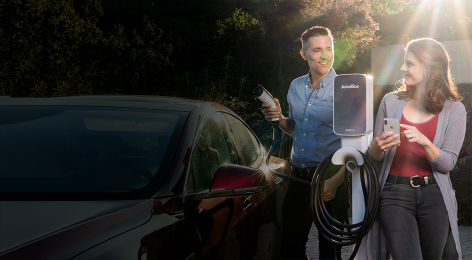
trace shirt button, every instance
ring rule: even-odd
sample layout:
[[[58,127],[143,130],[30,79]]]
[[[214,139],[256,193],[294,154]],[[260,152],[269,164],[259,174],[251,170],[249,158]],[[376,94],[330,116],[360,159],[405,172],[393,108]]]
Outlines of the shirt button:
[[[302,153],[304,150],[305,149],[301,149]]]
[[[305,122],[306,121],[309,119],[305,118]]]
[[[303,133],[304,136],[306,136],[306,133]]]

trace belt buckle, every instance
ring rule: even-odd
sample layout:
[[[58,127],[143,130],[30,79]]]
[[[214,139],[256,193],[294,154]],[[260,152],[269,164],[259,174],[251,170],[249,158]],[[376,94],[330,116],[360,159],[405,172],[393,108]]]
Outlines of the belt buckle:
[[[410,179],[410,185],[414,188],[420,187],[419,183],[418,185],[413,184],[415,183],[414,182],[413,178],[418,177],[419,179],[419,176],[417,175],[413,176],[411,176]]]

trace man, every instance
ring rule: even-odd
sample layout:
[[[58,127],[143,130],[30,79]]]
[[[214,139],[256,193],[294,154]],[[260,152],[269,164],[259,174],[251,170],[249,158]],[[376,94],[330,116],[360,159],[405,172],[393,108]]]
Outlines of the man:
[[[300,38],[302,45],[300,52],[301,57],[308,63],[309,73],[293,80],[290,86],[287,97],[289,108],[289,117],[284,117],[281,112],[279,101],[274,99],[277,108],[273,110],[267,102],[262,105],[266,120],[270,121],[273,117],[279,119],[279,126],[284,132],[293,137],[293,145],[291,153],[291,174],[296,177],[310,181],[317,166],[326,157],[341,147],[340,138],[333,133],[333,90],[336,73],[332,67],[334,59],[334,53],[333,38],[329,29],[321,26],[314,26],[303,32]],[[312,221],[309,203],[310,186],[300,182],[290,181],[283,207],[283,257],[293,259],[299,258],[305,259],[305,246]],[[338,186],[343,178],[325,180],[323,200],[328,201],[334,198]],[[319,234],[320,259],[334,259],[334,248],[332,244]],[[337,247],[339,260],[340,258],[340,247]]]

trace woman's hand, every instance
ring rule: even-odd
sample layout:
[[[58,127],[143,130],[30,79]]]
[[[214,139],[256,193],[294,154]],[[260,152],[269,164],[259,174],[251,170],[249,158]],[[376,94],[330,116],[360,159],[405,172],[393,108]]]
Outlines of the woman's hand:
[[[422,146],[426,146],[431,144],[431,141],[418,130],[415,126],[403,124],[400,124],[400,127],[406,129],[401,133],[410,143],[415,142]]]
[[[407,138],[410,143],[414,142],[417,143],[422,146],[425,152],[426,158],[430,161],[432,161],[439,157],[440,153],[440,150],[424,135],[415,127],[410,125],[400,124],[400,127],[405,129],[401,134],[406,138]]]
[[[394,134],[392,131],[388,131],[379,136],[374,139],[374,144],[373,148],[379,150],[383,152],[385,152],[400,144],[400,140],[398,135]]]
[[[394,134],[392,131],[388,131],[379,136],[374,138],[370,145],[369,152],[369,153],[374,159],[379,161],[382,160],[385,152],[400,144],[400,140],[398,135]]]

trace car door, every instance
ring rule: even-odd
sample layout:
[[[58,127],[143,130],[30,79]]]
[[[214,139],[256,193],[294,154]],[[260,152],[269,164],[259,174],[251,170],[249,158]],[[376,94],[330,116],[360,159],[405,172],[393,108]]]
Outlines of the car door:
[[[189,169],[189,176],[186,187],[188,193],[204,193],[209,192],[216,169],[221,165],[226,163],[239,164],[239,160],[235,149],[229,135],[224,116],[218,112],[214,112],[206,117],[201,123],[197,132],[197,137],[192,154]],[[232,255],[239,254],[237,247],[233,247],[228,251],[226,245],[233,242],[229,241],[228,237],[241,218],[243,200],[241,197],[234,196],[230,197],[223,197],[204,199],[196,203],[194,211],[194,222],[201,238],[202,244],[200,250],[200,254],[206,258],[218,258]]]
[[[240,246],[242,247],[241,253],[246,255],[246,259],[252,256],[257,248],[258,244],[259,226],[263,223],[265,218],[273,218],[275,214],[274,207],[274,198],[267,199],[270,193],[268,188],[265,192],[244,196],[243,201],[243,212],[245,216],[244,220],[240,225],[240,231],[239,235],[242,241],[248,241]],[[232,141],[242,165],[254,168],[258,168],[264,171],[267,167],[265,163],[266,154],[261,144],[255,135],[246,124],[236,117],[230,114],[226,113],[224,115],[227,121],[228,127]],[[268,172],[266,178],[269,184],[272,178]]]

